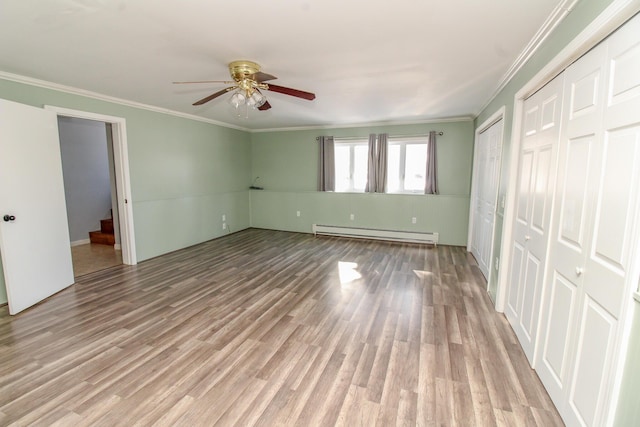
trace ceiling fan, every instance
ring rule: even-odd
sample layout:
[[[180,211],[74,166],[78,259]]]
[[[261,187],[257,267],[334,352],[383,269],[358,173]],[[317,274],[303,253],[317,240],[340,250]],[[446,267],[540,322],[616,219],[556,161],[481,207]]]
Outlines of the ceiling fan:
[[[255,62],[244,60],[234,61],[229,64],[229,70],[233,81],[198,81],[172,82],[176,84],[213,83],[223,83],[232,85],[195,102],[194,106],[202,105],[228,92],[235,91],[230,100],[231,103],[236,109],[243,105],[261,110],[267,110],[272,107],[260,90],[266,90],[300,98],[308,100],[315,100],[315,94],[308,92],[267,83],[264,82],[277,79],[275,76],[262,72],[259,65]]]

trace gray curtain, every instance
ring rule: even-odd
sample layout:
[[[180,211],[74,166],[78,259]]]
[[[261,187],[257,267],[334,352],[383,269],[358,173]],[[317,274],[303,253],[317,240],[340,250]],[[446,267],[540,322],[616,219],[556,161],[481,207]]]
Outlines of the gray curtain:
[[[318,191],[335,191],[335,168],[334,145],[334,138],[331,136],[321,136],[317,138],[319,147]]]
[[[376,166],[376,187],[375,191],[383,194],[386,190],[387,172],[387,160],[388,134],[384,133],[378,135]]]
[[[436,131],[430,131],[427,146],[426,178],[425,181],[425,194],[438,194],[437,179],[437,169],[436,162],[437,164],[436,151]]]
[[[376,134],[369,134],[368,147],[367,180],[365,192],[377,192],[377,182],[376,178],[377,172],[377,167],[376,138]]]

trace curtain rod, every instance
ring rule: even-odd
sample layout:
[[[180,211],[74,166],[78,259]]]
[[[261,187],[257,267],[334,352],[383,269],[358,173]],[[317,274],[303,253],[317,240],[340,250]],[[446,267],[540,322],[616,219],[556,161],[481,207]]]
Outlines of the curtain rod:
[[[428,134],[416,134],[414,135],[390,135],[389,138],[410,138],[427,137],[430,135]],[[357,136],[359,137],[334,137],[334,139],[345,140],[367,140],[368,136],[363,137]],[[440,136],[444,135],[444,131],[437,131],[436,134]],[[318,141],[320,137],[316,137],[316,141]]]

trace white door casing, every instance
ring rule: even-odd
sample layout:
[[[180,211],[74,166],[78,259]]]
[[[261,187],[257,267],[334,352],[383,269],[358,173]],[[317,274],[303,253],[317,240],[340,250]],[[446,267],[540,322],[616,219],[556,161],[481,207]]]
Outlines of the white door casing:
[[[563,77],[561,74],[525,101],[523,112],[522,142],[519,159],[519,173],[511,255],[509,262],[509,284],[505,314],[516,334],[530,363],[534,365],[542,295],[545,273],[551,215],[553,185],[555,181],[558,142],[562,109],[562,91]]]
[[[124,118],[46,105],[45,109],[53,112],[60,116],[99,121],[111,124],[114,162],[118,219],[123,263],[129,265],[135,265],[137,261],[135,245],[135,238],[129,169],[126,126],[126,122]]]
[[[637,241],[640,209],[640,18],[636,17],[609,38],[566,70],[565,101],[567,107],[560,143],[560,165],[556,198],[557,216],[552,233],[548,279],[550,288],[545,305],[544,342],[539,356],[538,373],[567,425],[603,425],[611,421],[614,375],[621,345],[621,325],[637,279],[629,275],[638,257],[638,249],[631,243]]]
[[[0,245],[10,314],[16,314],[74,283],[71,256],[57,122],[57,116],[52,112],[18,103],[0,99],[0,217],[6,215],[15,216],[15,220],[7,222],[0,218]]]

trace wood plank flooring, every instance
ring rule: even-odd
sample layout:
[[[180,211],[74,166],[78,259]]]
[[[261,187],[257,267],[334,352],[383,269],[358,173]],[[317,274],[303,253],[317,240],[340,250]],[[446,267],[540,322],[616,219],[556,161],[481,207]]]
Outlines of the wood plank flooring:
[[[530,368],[504,316],[494,312],[485,291],[486,284],[472,257],[459,247],[439,247],[315,237],[310,235],[250,229],[132,266],[119,266],[84,276],[72,287],[17,316],[8,316],[6,307],[0,307],[0,425],[93,426],[132,425],[389,426],[554,426],[563,424],[535,373]]]
[[[107,268],[122,264],[122,251],[114,249],[113,245],[106,245],[90,243],[71,247],[71,251],[73,263],[74,276],[75,278]]]

